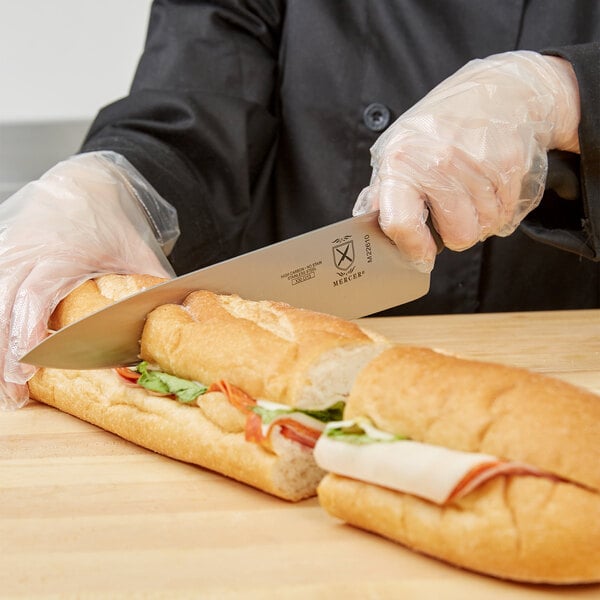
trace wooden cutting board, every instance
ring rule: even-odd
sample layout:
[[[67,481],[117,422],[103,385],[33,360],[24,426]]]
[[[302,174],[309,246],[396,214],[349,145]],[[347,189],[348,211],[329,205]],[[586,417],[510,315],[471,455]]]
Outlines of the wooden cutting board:
[[[315,499],[292,505],[205,470],[164,458],[44,405],[33,403],[18,411],[0,414],[0,598],[324,598],[461,599],[600,598],[600,586],[558,587],[520,585],[466,572],[343,524],[323,513]],[[402,343],[421,344],[475,358],[515,364],[558,376],[600,393],[600,311],[365,319],[361,323]]]

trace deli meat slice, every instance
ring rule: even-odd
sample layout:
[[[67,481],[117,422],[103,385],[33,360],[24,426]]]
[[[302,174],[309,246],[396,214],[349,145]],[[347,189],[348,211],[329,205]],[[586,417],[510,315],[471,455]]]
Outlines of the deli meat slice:
[[[517,474],[547,476],[543,472],[532,466],[521,463],[500,460],[493,455],[458,451],[439,446],[406,440],[376,442],[368,444],[355,444],[323,436],[317,442],[315,453],[317,464],[323,469],[334,473],[414,495],[441,505],[466,495],[490,479],[500,475]]]

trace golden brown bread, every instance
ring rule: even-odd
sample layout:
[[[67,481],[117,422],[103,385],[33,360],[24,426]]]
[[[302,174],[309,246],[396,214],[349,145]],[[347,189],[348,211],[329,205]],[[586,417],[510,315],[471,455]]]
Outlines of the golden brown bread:
[[[70,324],[91,313],[101,309],[115,302],[140,291],[166,281],[165,279],[149,275],[139,274],[129,275],[107,274],[95,279],[87,280],[59,303],[51,316],[48,327],[53,330],[57,330]]]
[[[276,447],[281,456],[268,452],[256,444],[245,441],[243,432],[226,434],[197,407],[187,406],[170,399],[151,395],[141,388],[127,386],[115,372],[109,369],[84,371],[49,369],[40,369],[29,384],[32,397],[100,427],[132,442],[166,456],[211,469],[285,499],[295,501],[314,495],[316,486],[324,473],[314,465],[311,451],[281,437],[277,438]]]
[[[473,492],[447,506],[440,506],[417,497],[328,473],[321,482],[318,489],[320,503],[330,514],[356,526],[379,534],[413,549],[462,567],[502,578],[519,581],[558,584],[570,584],[600,581],[600,496],[575,485],[542,478],[523,476],[496,477]]]
[[[219,297],[209,292],[197,292],[190,296],[183,307],[175,305],[161,306],[150,314],[143,334],[142,356],[172,374],[209,384],[223,378],[254,396],[282,403],[298,400],[325,408],[346,397],[357,368],[386,346],[386,340],[374,338],[349,322],[276,303],[246,301],[234,296]],[[275,454],[244,438],[245,417],[218,392],[210,393],[195,406],[187,406],[169,398],[156,397],[139,388],[127,385],[113,370],[77,371],[41,369],[28,384],[31,396],[159,453],[206,467],[288,500],[297,500],[314,495],[323,471],[316,466],[311,450],[274,433],[273,442]],[[85,283],[62,301],[53,316],[52,327],[60,328],[87,314],[160,281],[150,277],[109,275]]]
[[[159,307],[148,315],[141,343],[141,357],[180,377],[205,382],[217,381],[224,378],[256,398],[304,408],[326,408],[338,401],[346,399],[356,374],[364,364],[389,345],[387,341],[369,334],[353,323],[332,316],[296,308],[283,303],[246,301],[234,295],[226,296],[198,290],[189,295],[182,305],[167,304]]]
[[[345,417],[367,416],[378,429],[407,436],[413,440],[469,452],[484,452],[505,459],[524,462],[569,480],[521,475],[497,476],[468,494],[443,506],[410,495],[333,474],[326,475],[318,489],[320,503],[327,511],[349,523],[380,534],[419,551],[469,569],[509,579],[559,584],[600,581],[600,398],[594,394],[546,376],[511,367],[462,359],[426,349],[397,346],[384,352],[361,370],[346,406]]]
[[[359,374],[346,406],[345,417],[366,415],[382,430],[408,435],[413,440],[470,452],[483,452],[507,459],[524,462],[600,491],[600,398],[594,394],[557,379],[514,367],[463,359],[426,349],[397,346],[382,353]]]

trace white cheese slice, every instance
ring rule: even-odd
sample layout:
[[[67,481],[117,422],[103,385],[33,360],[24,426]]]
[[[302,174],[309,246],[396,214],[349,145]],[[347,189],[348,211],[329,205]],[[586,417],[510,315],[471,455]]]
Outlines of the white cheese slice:
[[[498,458],[488,454],[457,451],[442,447],[408,440],[384,441],[362,444],[352,443],[322,435],[315,446],[314,454],[317,464],[324,470],[348,477],[417,496],[439,504],[446,502],[456,487],[471,470],[480,465],[498,462]]]

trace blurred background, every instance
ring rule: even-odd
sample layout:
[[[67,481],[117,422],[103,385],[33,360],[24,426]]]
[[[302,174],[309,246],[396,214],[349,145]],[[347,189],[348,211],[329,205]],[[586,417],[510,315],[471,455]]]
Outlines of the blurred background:
[[[92,119],[100,108],[126,94],[143,47],[151,0],[18,0],[0,0],[0,202],[27,182],[38,177],[58,161],[76,152]]]

